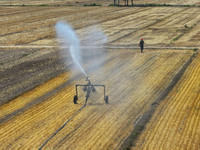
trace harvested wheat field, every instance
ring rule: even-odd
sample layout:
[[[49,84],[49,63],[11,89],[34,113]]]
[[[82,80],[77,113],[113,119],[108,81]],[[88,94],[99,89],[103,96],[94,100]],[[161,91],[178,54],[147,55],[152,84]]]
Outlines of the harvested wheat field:
[[[88,71],[93,82],[106,85],[106,91],[110,101],[108,105],[104,103],[102,91],[101,89],[91,97],[87,106],[83,109],[57,134],[45,145],[44,149],[110,149],[119,148],[132,129],[134,120],[147,109],[162,90],[169,83],[172,78],[192,55],[191,51],[164,51],[149,51],[143,54],[130,50],[118,50],[115,54],[112,50],[107,52],[107,59],[102,60],[102,66],[98,69],[93,70],[92,65],[88,64]],[[85,97],[83,94],[78,105],[73,105],[73,96],[75,93],[75,84],[84,82],[84,77],[79,77],[69,78],[69,72],[66,72],[28,92],[23,94],[10,102],[1,106],[1,148],[4,149],[33,149],[38,148],[68,119],[83,106]]]
[[[55,39],[55,26],[56,22],[61,20],[69,23],[75,30],[82,42],[82,45],[87,45],[84,41],[84,37],[91,33],[91,28],[101,28],[108,38],[107,42],[107,46],[126,47],[138,47],[138,42],[142,36],[145,40],[145,45],[149,47],[199,47],[200,45],[199,41],[200,33],[199,23],[200,21],[199,7],[141,7],[68,7],[0,7],[1,16],[0,25],[1,25],[0,34],[0,45],[31,45],[44,45],[57,46],[57,42]]]
[[[64,6],[66,1],[33,1],[9,1],[15,5],[23,5],[22,3],[36,6],[0,6],[0,117],[0,150],[13,149],[100,149],[199,149],[199,82],[198,78],[199,74],[200,20],[199,7],[195,6],[165,7],[107,7],[103,6],[91,7],[84,7],[83,4],[92,2],[83,0],[72,6]],[[87,84],[85,75],[73,67],[70,55],[65,56],[65,49],[60,48],[60,41],[56,37],[55,24],[59,21],[69,22],[77,34],[82,47],[82,64],[92,83],[106,85],[106,94],[109,98],[109,103],[105,104],[103,90],[100,86],[89,97],[87,105],[85,105],[86,94],[82,88],[78,88],[79,94],[78,104],[74,104],[73,99],[76,92],[75,84]],[[101,45],[101,40],[95,37],[93,33],[99,33],[100,30],[107,41]],[[138,45],[141,38],[144,38],[145,46],[144,53],[140,53]],[[136,137],[135,130],[142,125],[142,130]],[[166,0],[156,2],[152,0],[148,3],[164,4]],[[172,5],[178,5],[180,1],[167,1]],[[0,5],[11,5],[6,1],[0,0]],[[186,4],[189,5],[198,5],[197,0]],[[103,5],[107,5],[107,1],[98,1]],[[74,4],[74,1],[69,1],[67,5]],[[143,2],[136,0],[137,5]],[[55,3],[63,6],[53,6]]]
[[[136,145],[133,149],[140,149],[144,150],[155,149],[191,149],[195,150],[200,149],[200,89],[200,81],[199,77],[200,71],[200,56],[198,55],[190,65],[181,79],[178,83],[160,105],[156,111],[152,119],[139,139]]]

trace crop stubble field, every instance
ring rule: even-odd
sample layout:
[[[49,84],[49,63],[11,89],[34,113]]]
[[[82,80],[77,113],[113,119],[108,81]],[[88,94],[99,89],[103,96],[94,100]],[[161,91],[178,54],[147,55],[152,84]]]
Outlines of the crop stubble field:
[[[172,77],[191,55],[191,53],[187,51],[179,53],[179,52],[164,53],[155,51],[156,52],[148,52],[142,56],[136,52],[125,50],[116,54],[111,53],[111,56],[107,57],[112,60],[107,62],[100,68],[93,73],[91,77],[95,83],[101,83],[106,85],[107,91],[110,99],[109,106],[104,103],[101,91],[90,99],[88,106],[84,109],[68,123],[66,127],[61,130],[44,148],[61,148],[79,149],[118,148],[122,144],[123,140],[132,129],[134,120],[143,112],[148,108],[155,98],[160,92],[170,81]],[[22,95],[1,107],[1,112],[4,112],[2,118],[12,114],[9,118],[5,118],[1,123],[2,137],[2,149],[13,148],[19,149],[30,148],[37,148],[59,127],[77,110],[84,104],[84,96],[80,99],[80,104],[74,105],[72,101],[75,90],[74,85],[82,82],[75,79],[60,91],[52,95],[48,98],[44,98],[38,101],[38,98],[49,91],[54,91],[55,87],[63,83],[68,81],[67,74],[63,74],[53,79],[31,91]],[[25,112],[17,112],[14,114],[11,113],[21,109]],[[95,96],[99,97],[98,101],[95,100]],[[32,106],[28,108],[24,108],[29,106],[30,102]],[[10,135],[15,131],[15,136]],[[100,76],[102,70],[105,72]],[[15,107],[10,110],[6,108]],[[36,105],[32,102],[36,101]]]
[[[159,107],[151,121],[148,125],[145,131],[137,142],[137,146],[132,149],[193,149],[195,150],[200,148],[200,142],[199,144],[200,138],[200,81],[199,76],[200,66],[199,55],[192,63],[180,81],[170,93]]]
[[[2,61],[0,66],[2,78],[1,81],[1,88],[3,92],[0,93],[2,99],[0,109],[0,137],[1,149],[34,149],[38,148],[78,110],[84,105],[85,93],[80,93],[80,104],[74,105],[72,100],[75,93],[75,84],[80,83],[84,83],[84,76],[80,75],[72,76],[69,66],[64,66],[59,54],[61,50],[50,48],[27,48],[32,45],[37,46],[46,45],[57,46],[54,26],[57,21],[62,20],[69,22],[80,37],[82,45],[87,46],[84,42],[84,36],[87,36],[89,27],[98,24],[107,36],[109,40],[99,54],[98,49],[82,49],[88,54],[95,51],[98,55],[88,59],[85,54],[84,66],[93,83],[102,84],[106,84],[106,93],[109,97],[109,103],[107,106],[103,100],[103,91],[99,88],[97,93],[93,93],[90,98],[86,107],[82,110],[57,134],[44,146],[44,149],[119,149],[123,143],[133,129],[133,124],[137,119],[141,115],[146,111],[184,65],[194,53],[192,50],[180,50],[158,49],[164,47],[199,47],[199,27],[200,15],[198,14],[199,8],[195,7],[190,8],[184,7],[179,8],[167,7],[139,7],[135,8],[95,7],[1,7],[0,26],[0,46],[21,45],[25,48],[1,48]],[[145,54],[141,54],[136,50],[130,49],[130,47],[137,47],[141,37],[145,38],[145,45],[149,47],[159,47],[155,50],[145,50]],[[157,125],[150,122],[146,130],[141,136],[141,142],[147,133],[147,137],[156,136],[156,128],[152,136],[150,133],[153,127]],[[195,128],[190,134],[197,133],[189,139],[196,141],[198,149],[199,134],[198,121],[196,121]],[[178,88],[182,87],[181,83],[187,87],[193,76],[189,77],[187,75],[186,81],[179,81]],[[166,108],[170,109],[172,105],[170,100],[167,99],[159,106],[158,111],[164,106],[166,101]],[[193,72],[193,66],[198,64],[199,54],[187,70]],[[177,91],[172,91],[168,97],[176,97]],[[155,145],[151,145],[151,141],[141,145],[148,148],[148,144],[155,148]],[[198,104],[191,113],[192,117],[194,111],[199,114]],[[164,119],[167,114],[164,110],[164,115],[159,114],[158,118]],[[185,99],[179,99],[187,101],[183,107],[189,107],[189,102]],[[97,67],[94,66],[97,59],[101,65]],[[181,137],[176,141],[188,142]],[[192,148],[191,144],[185,144],[185,148]],[[188,132],[185,128],[181,127],[183,132]],[[199,86],[195,86],[197,90],[199,90]],[[174,39],[180,35],[179,39]],[[158,124],[162,122],[158,119]],[[164,142],[160,141],[162,146]],[[133,148],[139,148],[138,145]],[[162,127],[158,128],[162,131]]]
[[[0,23],[1,27],[0,32],[0,45],[14,45],[29,44],[33,45],[37,44],[50,45],[56,45],[55,36],[55,31],[54,26],[57,21],[63,20],[69,22],[80,36],[87,35],[86,31],[88,27],[97,24],[100,26],[108,37],[108,45],[121,46],[136,46],[141,37],[144,37],[146,46],[176,46],[181,47],[188,46],[192,47],[199,46],[200,44],[198,39],[200,31],[199,24],[200,19],[199,10],[200,8],[196,7],[189,8],[185,7],[181,8],[165,7],[142,7],[130,8],[118,7],[120,8],[112,7],[1,7],[1,18]]]

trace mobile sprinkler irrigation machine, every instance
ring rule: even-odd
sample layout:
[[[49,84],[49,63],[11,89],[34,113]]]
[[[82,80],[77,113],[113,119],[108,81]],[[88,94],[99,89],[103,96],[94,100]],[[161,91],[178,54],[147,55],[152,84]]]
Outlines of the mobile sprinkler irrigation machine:
[[[104,100],[107,105],[108,103],[108,96],[105,95],[105,85],[102,85],[92,84],[89,77],[86,77],[86,81],[89,83],[85,84],[77,84],[76,87],[76,95],[74,97],[74,104],[77,104],[78,98],[78,88],[79,86],[83,87],[83,91],[86,92],[86,98],[85,105],[86,105],[91,92],[96,92],[95,86],[96,87],[103,87],[104,89]]]

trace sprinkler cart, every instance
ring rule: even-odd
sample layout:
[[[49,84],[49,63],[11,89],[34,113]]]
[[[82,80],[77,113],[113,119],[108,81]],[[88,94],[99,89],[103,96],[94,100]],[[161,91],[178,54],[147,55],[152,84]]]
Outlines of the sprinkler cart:
[[[86,77],[86,81],[89,83],[85,84],[77,84],[76,87],[76,95],[74,97],[74,104],[77,104],[78,98],[78,88],[79,86],[83,87],[83,91],[86,92],[86,98],[85,105],[86,105],[91,92],[96,92],[95,86],[96,87],[103,87],[104,89],[104,100],[107,105],[108,103],[108,96],[105,95],[105,85],[102,85],[92,84],[89,78],[90,77]]]

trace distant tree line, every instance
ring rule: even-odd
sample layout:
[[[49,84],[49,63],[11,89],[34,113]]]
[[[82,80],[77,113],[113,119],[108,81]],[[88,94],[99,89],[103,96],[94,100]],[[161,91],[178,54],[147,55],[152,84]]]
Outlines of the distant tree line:
[[[120,0],[114,0],[114,5],[120,5]],[[124,5],[128,6],[129,4],[129,0],[123,0],[124,1]],[[131,5],[133,5],[133,0],[130,0],[131,1]]]

